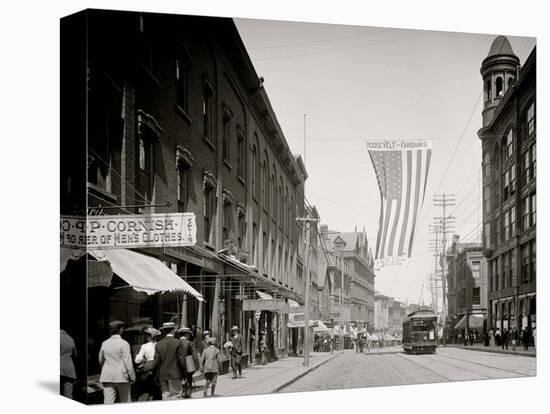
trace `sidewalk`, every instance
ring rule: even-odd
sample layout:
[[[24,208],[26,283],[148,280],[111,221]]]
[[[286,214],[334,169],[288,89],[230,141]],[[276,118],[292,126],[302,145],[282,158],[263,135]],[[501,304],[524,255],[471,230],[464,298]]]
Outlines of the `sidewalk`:
[[[530,346],[528,350],[524,350],[522,345],[516,347],[516,351],[512,351],[512,347],[510,344],[507,349],[502,349],[502,347],[496,346],[488,346],[486,347],[482,344],[478,344],[470,345],[466,346],[458,344],[447,344],[447,347],[459,348],[460,349],[475,351],[488,352],[504,354],[511,354],[515,355],[532,357],[536,357],[536,350]]]
[[[232,396],[274,393],[327,362],[341,354],[337,351],[332,354],[327,352],[312,352],[310,355],[309,368],[303,367],[303,357],[289,357],[264,365],[255,365],[243,370],[243,376],[233,380],[231,372],[227,374],[218,376],[216,391],[216,396]],[[192,398],[203,398],[204,384],[204,379],[198,380],[199,387],[193,391]]]

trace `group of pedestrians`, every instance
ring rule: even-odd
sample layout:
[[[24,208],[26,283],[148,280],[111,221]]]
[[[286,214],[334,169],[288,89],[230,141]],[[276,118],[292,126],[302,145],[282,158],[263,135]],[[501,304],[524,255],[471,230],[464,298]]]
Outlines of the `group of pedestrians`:
[[[496,330],[491,329],[485,336],[485,346],[495,347],[500,347],[507,350],[511,344],[512,351],[516,351],[517,347],[521,342],[524,350],[528,350],[532,339],[536,348],[536,328],[532,331],[528,328],[523,328],[520,333],[515,327],[510,330],[497,328]]]
[[[198,370],[204,373],[205,381],[204,396],[207,397],[210,388],[210,395],[214,397],[217,382],[217,378],[222,368],[222,355],[215,338],[207,331],[203,332],[202,340],[199,344],[202,351],[198,350],[192,338],[192,330],[186,327],[179,328],[174,322],[164,323],[160,329],[147,328],[142,331],[148,335],[148,341],[141,347],[133,362],[129,343],[122,338],[124,324],[120,321],[114,321],[109,324],[111,336],[102,345],[99,354],[99,361],[101,368],[100,381],[103,385],[104,403],[111,404],[116,401],[123,402],[131,402],[132,386],[139,400],[171,400],[191,397],[193,389],[193,375]],[[242,376],[241,358],[245,348],[245,340],[236,325],[231,328],[231,340],[224,345],[229,351],[234,378]]]

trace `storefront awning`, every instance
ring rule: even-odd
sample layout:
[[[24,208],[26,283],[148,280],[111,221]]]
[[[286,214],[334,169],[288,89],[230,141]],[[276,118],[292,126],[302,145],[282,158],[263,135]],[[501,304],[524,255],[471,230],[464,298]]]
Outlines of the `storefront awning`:
[[[105,260],[109,262],[114,273],[130,285],[135,290],[149,294],[153,294],[158,292],[177,291],[182,291],[193,296],[200,301],[204,301],[203,296],[159,260],[149,256],[126,249],[109,249],[107,250],[91,250],[87,252],[97,260]]]
[[[330,333],[331,331],[331,329],[326,326],[321,320],[318,320],[316,326],[313,326],[313,331],[316,333]]]
[[[470,329],[478,329],[483,328],[483,322],[484,318],[483,315],[477,314],[471,314],[473,315],[469,315],[469,316],[468,324]],[[468,315],[464,315],[460,320],[454,327],[454,329],[466,329],[467,325],[466,324],[466,319]]]

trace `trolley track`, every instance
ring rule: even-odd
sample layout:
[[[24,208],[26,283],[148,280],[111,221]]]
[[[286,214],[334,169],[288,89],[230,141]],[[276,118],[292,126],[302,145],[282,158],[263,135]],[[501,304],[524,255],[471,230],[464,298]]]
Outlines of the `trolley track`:
[[[493,365],[484,364],[477,361],[473,361],[439,354],[435,354],[436,357],[441,358],[454,360],[462,362],[464,362],[481,366],[488,368],[505,372],[508,372],[517,375],[525,377],[529,377],[530,375],[523,372],[518,371],[510,369],[497,367]]]

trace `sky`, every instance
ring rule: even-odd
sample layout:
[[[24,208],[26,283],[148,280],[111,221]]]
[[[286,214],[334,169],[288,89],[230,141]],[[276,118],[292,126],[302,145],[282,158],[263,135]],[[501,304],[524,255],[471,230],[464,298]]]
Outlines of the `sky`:
[[[246,19],[236,19],[235,23],[258,74],[264,78],[264,86],[292,152],[303,156],[309,176],[306,185],[306,197],[318,210],[322,220],[331,230],[347,232],[365,227],[371,248],[375,251],[379,217],[380,197],[374,171],[366,149],[367,140],[432,140],[432,157],[424,204],[420,212],[411,260],[407,266],[384,267],[376,273],[375,290],[402,300],[417,303],[421,297],[427,305],[432,299],[428,275],[434,272],[434,259],[429,240],[433,238],[428,228],[434,217],[442,215],[441,207],[432,207],[433,194],[453,194],[457,204],[449,210],[456,218],[455,232],[465,241],[480,241],[480,191],[481,144],[476,131],[481,127],[482,81],[479,69],[496,35],[413,30],[389,28]],[[507,37],[522,64],[535,45],[535,37]],[[304,156],[304,114],[306,143]]]

